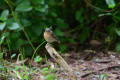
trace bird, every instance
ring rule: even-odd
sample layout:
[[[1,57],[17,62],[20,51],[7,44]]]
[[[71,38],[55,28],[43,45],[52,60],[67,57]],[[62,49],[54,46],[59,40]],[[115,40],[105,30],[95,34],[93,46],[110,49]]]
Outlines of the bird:
[[[44,34],[44,39],[48,42],[46,43],[51,43],[56,42],[60,43],[60,42],[57,38],[56,36],[50,28],[46,28]]]

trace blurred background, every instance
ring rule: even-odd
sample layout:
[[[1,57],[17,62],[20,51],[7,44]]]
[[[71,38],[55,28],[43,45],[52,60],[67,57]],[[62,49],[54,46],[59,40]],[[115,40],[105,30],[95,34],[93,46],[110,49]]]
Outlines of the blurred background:
[[[120,50],[120,1],[110,0],[59,0],[0,0],[0,48],[1,52],[5,50],[6,51],[10,53],[20,52],[19,51],[20,49],[24,49],[25,53],[27,56],[31,56],[36,47],[40,44],[41,44],[39,51],[40,54],[44,54],[45,49],[44,46],[47,43],[44,43],[43,33],[46,27],[52,27],[53,31],[61,42],[62,43],[58,45],[59,49],[60,52],[75,51],[79,51],[85,49],[90,48],[95,45],[100,44],[102,44],[103,48],[109,50],[114,50],[119,52]]]

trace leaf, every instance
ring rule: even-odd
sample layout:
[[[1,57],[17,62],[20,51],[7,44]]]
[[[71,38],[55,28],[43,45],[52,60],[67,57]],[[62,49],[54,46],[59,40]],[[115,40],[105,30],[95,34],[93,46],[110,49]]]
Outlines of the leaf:
[[[71,43],[75,43],[75,40],[71,38],[70,38],[67,40]]]
[[[8,25],[8,28],[11,30],[16,30],[20,28],[20,27],[17,22],[12,22],[12,23]]]
[[[4,21],[7,20],[9,14],[9,10],[5,10],[1,13],[0,20]]]
[[[6,22],[2,22],[4,23],[0,23],[0,28],[1,32],[5,27],[6,25]]]
[[[68,24],[64,22],[66,21],[62,20],[64,19],[58,18],[56,20],[57,25],[61,28],[68,28]]]
[[[0,39],[0,46],[2,44],[4,40],[9,34],[9,32],[4,32],[6,33],[3,33]]]
[[[56,77],[55,74],[47,74],[49,75],[45,76],[45,80],[55,80]]]
[[[33,3],[37,5],[38,4],[45,4],[45,0],[34,0]]]
[[[120,16],[114,15],[113,14],[113,17],[116,21],[120,22]]]
[[[15,66],[15,69],[16,71],[20,69],[20,66]]]
[[[7,20],[7,28],[10,30],[20,30],[21,28],[17,22],[15,22],[13,18],[11,18]]]
[[[34,57],[34,62],[41,62],[42,61],[42,57],[38,56],[35,58]]]
[[[22,2],[16,7],[16,11],[23,12],[27,12],[32,10],[32,7],[29,1],[30,0],[26,0]]]
[[[15,57],[17,55],[15,53],[11,55],[11,59]]]
[[[0,60],[4,58],[3,57],[4,52],[0,52]],[[1,69],[1,65],[0,67]]]
[[[84,20],[82,13],[83,15],[83,8],[80,9],[82,10],[76,11],[76,12],[75,16],[76,20],[82,23]]]
[[[42,72],[50,70],[46,67],[42,69]]]
[[[29,20],[25,19],[21,19],[22,24],[26,27],[27,27],[31,25],[31,22]]]
[[[116,5],[114,0],[106,0],[106,2],[108,6],[108,8],[114,8]]]
[[[103,13],[98,15],[99,17],[106,16],[112,15],[112,13]]]
[[[49,70],[46,66],[45,68],[42,69],[42,74],[47,74]]]
[[[37,9],[35,10],[42,12],[47,12],[48,10],[48,5],[40,5],[34,8]]]
[[[117,45],[115,49],[117,52],[120,52],[120,43],[117,43]]]
[[[67,46],[65,44],[61,44],[60,47],[60,51],[62,52],[67,50]]]
[[[119,37],[120,35],[120,28],[116,28],[115,31],[116,32]]]
[[[106,74],[101,74],[100,76],[100,80],[103,80],[109,76]]]
[[[57,17],[58,16],[56,12],[51,12],[51,14],[53,17]]]

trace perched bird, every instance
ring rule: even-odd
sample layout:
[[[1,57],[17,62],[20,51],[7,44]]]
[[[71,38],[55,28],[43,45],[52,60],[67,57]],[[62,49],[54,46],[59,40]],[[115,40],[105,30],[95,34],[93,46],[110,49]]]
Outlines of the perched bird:
[[[60,42],[57,38],[55,34],[54,34],[50,28],[46,28],[44,34],[44,39],[49,43],[57,42],[60,43]]]

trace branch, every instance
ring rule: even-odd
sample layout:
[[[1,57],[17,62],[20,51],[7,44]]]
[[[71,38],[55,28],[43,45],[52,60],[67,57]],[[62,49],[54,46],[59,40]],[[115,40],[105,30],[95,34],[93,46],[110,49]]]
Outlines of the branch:
[[[74,74],[73,75],[73,70],[72,69],[67,63],[59,54],[51,45],[52,44],[47,43],[45,46],[46,49],[50,55],[61,67],[67,71],[68,71],[68,72],[70,79],[71,80],[76,80],[76,78]]]

